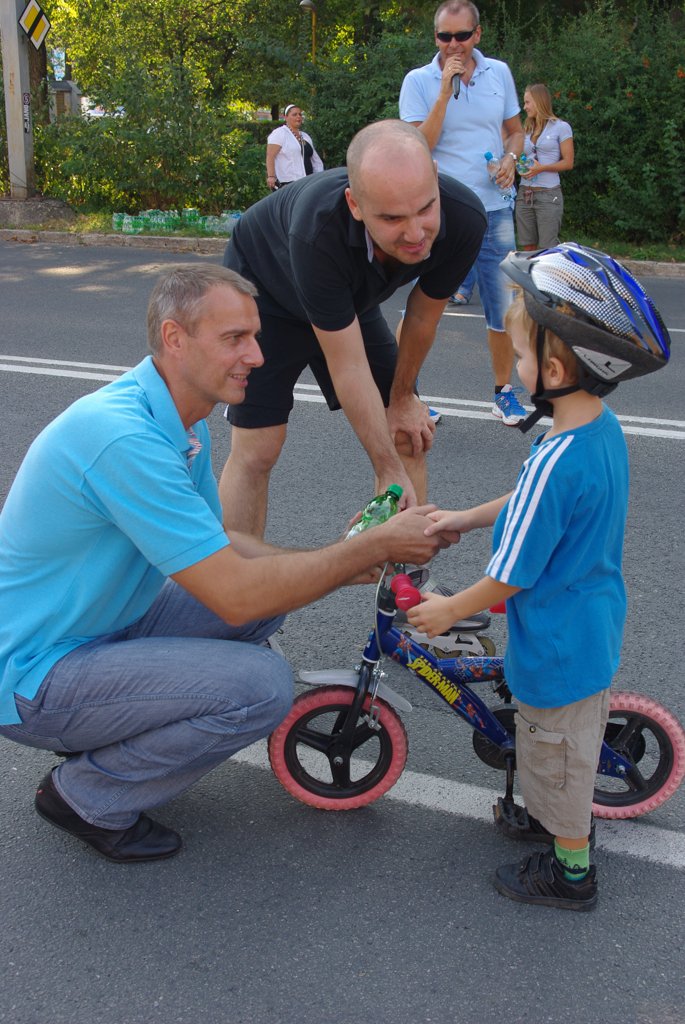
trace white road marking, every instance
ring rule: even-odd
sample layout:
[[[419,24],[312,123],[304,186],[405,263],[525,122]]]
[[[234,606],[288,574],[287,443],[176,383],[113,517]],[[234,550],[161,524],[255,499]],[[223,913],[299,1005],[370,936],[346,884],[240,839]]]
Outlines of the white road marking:
[[[489,822],[491,818],[491,806],[501,793],[491,790],[406,770],[386,798],[430,809]],[[685,868],[685,835],[636,822],[602,820],[597,823],[597,846],[609,851],[681,869]],[[7,355],[0,355],[0,371],[37,374],[106,381],[114,380],[130,367]],[[662,437],[685,438],[685,422],[632,416],[618,416],[625,432]],[[490,402],[425,396],[443,415],[490,419]],[[234,761],[269,769],[265,743],[259,743],[234,755]],[[324,399],[317,385],[297,384],[295,397],[301,401],[322,403]],[[678,429],[668,430],[663,427],[674,427]]]
[[[130,367],[105,364],[96,364],[0,354],[0,371],[94,380],[106,382],[114,380],[122,373],[127,371]],[[685,440],[685,421],[623,415],[617,415],[625,434],[658,437]],[[493,420],[490,402],[429,395],[422,395],[423,399],[444,416],[476,419]],[[317,385],[296,383],[294,396],[297,401],[322,404],[325,400]],[[551,421],[544,418],[540,421],[543,426]],[[532,411],[532,406],[526,406],[527,411]]]
[[[443,312],[443,316],[468,318],[485,320],[484,314],[472,313],[468,313],[451,309],[447,306]],[[685,328],[667,327],[669,334],[678,333],[685,333]]]
[[[492,823],[492,805],[503,792],[466,784],[443,778],[406,770],[395,785],[382,799],[395,801],[431,810]],[[644,824],[632,819],[618,821],[596,820],[596,848],[678,869],[685,869],[685,834]],[[233,754],[232,760],[270,771],[265,740]]]

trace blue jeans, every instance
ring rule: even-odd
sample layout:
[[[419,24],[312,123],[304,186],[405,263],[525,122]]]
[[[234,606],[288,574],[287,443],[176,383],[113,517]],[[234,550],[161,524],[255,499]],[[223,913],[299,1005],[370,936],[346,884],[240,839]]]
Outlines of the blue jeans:
[[[504,332],[504,316],[513,296],[511,284],[500,268],[500,263],[515,247],[514,221],[512,210],[508,208],[487,212],[488,224],[478,257],[472,269],[475,273],[487,328],[499,332]]]
[[[455,294],[459,293],[470,302],[476,282],[476,271],[475,266],[472,266],[467,275],[455,292]]]
[[[0,726],[0,734],[23,744],[46,749],[83,752],[62,762],[52,775],[57,790],[80,817],[101,827],[119,829],[132,826],[141,812],[171,800],[234,753],[270,733],[286,715],[292,703],[292,673],[286,661],[262,644],[282,623],[283,617],[250,623],[242,627],[229,626],[169,579],[146,615],[129,628],[84,644],[61,659],[49,672],[34,700],[15,697],[22,725]]]

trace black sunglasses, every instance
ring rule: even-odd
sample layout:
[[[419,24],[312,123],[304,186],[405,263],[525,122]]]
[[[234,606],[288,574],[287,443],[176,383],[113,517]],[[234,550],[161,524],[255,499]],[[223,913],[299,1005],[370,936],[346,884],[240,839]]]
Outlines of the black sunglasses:
[[[476,26],[472,29],[467,31],[462,31],[453,33],[449,32],[436,32],[436,38],[443,43],[450,43],[452,39],[456,40],[458,42],[464,42],[471,38],[478,26]]]

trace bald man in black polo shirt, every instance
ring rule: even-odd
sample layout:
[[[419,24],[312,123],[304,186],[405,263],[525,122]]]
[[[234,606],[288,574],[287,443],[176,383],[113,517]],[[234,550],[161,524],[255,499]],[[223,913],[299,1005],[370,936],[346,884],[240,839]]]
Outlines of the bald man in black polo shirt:
[[[400,121],[383,121],[366,127],[354,137],[347,152],[347,168],[338,168],[292,183],[251,207],[238,223],[225,251],[224,264],[256,283],[262,331],[259,339],[266,362],[251,372],[244,402],[228,409],[233,445],[219,484],[226,527],[262,536],[265,530],[269,477],[284,444],[295,384],[306,365],[310,366],[331,410],[342,408],[371,460],[380,493],[392,482],[404,487],[403,506],[426,501],[425,453],[430,449],[435,428],[415,391],[416,376],[431,346],[445,305],[477,256],[487,222],[481,202],[467,187],[437,172],[424,136],[414,127]],[[398,347],[379,306],[399,288],[417,278],[408,299]]]

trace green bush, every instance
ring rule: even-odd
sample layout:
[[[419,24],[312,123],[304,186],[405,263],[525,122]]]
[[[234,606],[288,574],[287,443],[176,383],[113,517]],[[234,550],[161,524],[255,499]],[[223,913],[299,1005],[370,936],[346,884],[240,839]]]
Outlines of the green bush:
[[[306,125],[327,168],[344,165],[347,147],[353,135],[364,126],[376,120],[398,117],[399,90],[404,76],[410,69],[430,61],[435,52],[430,31],[424,40],[417,33],[399,29],[384,34],[366,47],[359,46],[339,50],[336,62],[309,72],[313,90],[311,101],[307,108],[312,113],[312,122]]]
[[[553,94],[555,112],[573,127],[576,158],[574,169],[563,176],[565,204],[564,235],[568,238],[575,231],[635,241],[682,242],[685,238],[685,189],[683,171],[685,160],[685,48],[685,19],[681,13],[666,10],[659,4],[638,3],[630,19],[620,12],[613,0],[599,0],[580,15],[566,17],[561,25],[551,23],[548,13],[527,24],[521,13],[513,22],[502,15],[497,26],[497,53],[510,63],[521,95],[526,85],[543,80]]]
[[[577,165],[563,177],[565,200],[564,237],[596,235],[637,243],[681,243],[685,237],[685,78],[683,9],[643,0],[618,8],[614,0],[595,0],[578,14],[561,16],[553,5],[531,7],[520,0],[520,7],[500,2],[484,13],[483,51],[510,63],[522,99],[525,84],[544,80],[553,94],[556,113],[573,125]],[[122,91],[123,116],[96,119],[66,118],[46,127],[36,125],[37,188],[85,210],[198,206],[209,212],[227,208],[245,208],[265,195],[264,150],[272,122],[244,123],[238,113],[229,114],[221,101],[208,95],[205,81],[170,63],[157,71],[131,70]],[[318,64],[301,67],[295,87],[308,115],[307,128],[327,167],[341,165],[351,136],[364,125],[384,117],[397,117],[400,85],[407,71],[433,58],[432,11],[424,11],[422,30],[415,28],[420,14],[396,6],[383,16],[382,33],[361,44],[340,31],[337,50],[323,47]]]
[[[512,16],[511,5],[497,4],[484,17],[483,53],[505,60],[511,66],[522,102],[525,85],[545,81],[554,97],[555,113],[573,125],[576,159],[574,170],[563,176],[565,203],[564,237],[571,237],[574,232],[639,242],[654,241],[680,243],[685,239],[685,31],[685,16],[660,4],[637,1],[629,16],[611,0],[597,0],[579,14],[560,17],[548,7],[532,9],[522,1]],[[343,163],[347,143],[356,130],[381,117],[397,117],[399,89],[406,71],[429,61],[434,54],[430,21],[427,16],[424,35],[396,26],[367,47],[340,52],[336,63],[317,67],[311,77],[315,90],[311,103],[314,119],[311,133],[328,167]]]
[[[198,89],[185,77],[172,71],[168,79],[160,82],[141,72],[130,72],[122,113],[99,118],[63,117],[52,124],[36,128],[36,155],[38,184],[43,194],[58,197],[83,210],[112,209],[131,211],[143,208],[173,208],[196,205],[209,213],[242,206],[246,200],[254,202],[264,190],[264,173],[258,177],[262,192],[255,190],[255,182],[245,180],[245,166],[251,166],[249,151],[256,146],[236,118],[205,104]]]

